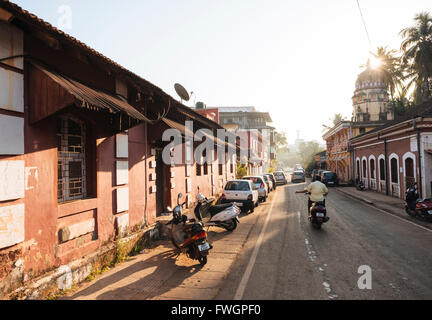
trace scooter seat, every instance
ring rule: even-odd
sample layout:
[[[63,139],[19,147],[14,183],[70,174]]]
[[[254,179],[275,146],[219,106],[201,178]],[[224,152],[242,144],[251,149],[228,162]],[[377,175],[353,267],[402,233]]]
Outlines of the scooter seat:
[[[211,215],[214,215],[221,212],[225,210],[233,205],[232,203],[229,203],[225,204],[215,205],[209,208],[209,213],[210,211]]]

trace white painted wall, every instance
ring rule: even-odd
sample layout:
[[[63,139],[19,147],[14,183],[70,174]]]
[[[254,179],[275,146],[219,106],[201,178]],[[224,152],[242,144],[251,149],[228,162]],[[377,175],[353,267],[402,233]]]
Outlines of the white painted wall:
[[[21,74],[13,71],[0,68],[0,108],[3,109],[20,112],[24,112],[24,76]]]
[[[116,137],[116,157],[119,158],[128,158],[128,135],[126,134],[117,134]]]
[[[11,206],[0,207],[0,248],[4,248],[20,243],[24,241],[24,204],[19,204]]]
[[[120,160],[116,161],[116,183],[117,185],[121,185],[128,184],[128,180],[129,168],[128,161],[125,161]]]
[[[5,160],[0,162],[0,201],[3,201],[19,199],[24,197],[25,181],[25,175],[24,160],[15,160],[11,161]]]
[[[117,213],[123,212],[128,210],[129,208],[129,188],[127,187],[123,187],[125,188],[120,188],[116,189],[117,199]]]
[[[0,21],[0,57],[6,57],[19,55],[23,55],[23,32],[19,29],[7,23]],[[10,60],[5,60],[4,63],[17,68],[23,69],[23,58],[17,58]]]
[[[0,155],[19,155],[24,154],[24,118],[10,116],[4,115],[0,115]],[[1,87],[0,91],[2,91]]]

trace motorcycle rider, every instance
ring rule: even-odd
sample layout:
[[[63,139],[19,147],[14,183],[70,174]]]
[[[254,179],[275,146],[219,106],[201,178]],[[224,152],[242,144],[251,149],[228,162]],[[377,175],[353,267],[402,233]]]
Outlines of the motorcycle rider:
[[[406,194],[406,202],[409,209],[414,210],[416,209],[416,201],[419,197],[419,195],[417,189],[417,183],[413,183],[415,184],[411,187],[407,189]]]
[[[327,187],[326,186],[326,185],[321,182],[321,178],[320,176],[316,176],[315,181],[309,184],[305,190],[301,191],[296,191],[296,193],[310,193],[310,195],[308,199],[308,211],[310,214],[310,207],[311,209],[313,203],[316,202],[323,202],[325,206],[325,198],[323,197],[327,196],[328,192],[329,192]],[[327,216],[327,220],[329,219]]]

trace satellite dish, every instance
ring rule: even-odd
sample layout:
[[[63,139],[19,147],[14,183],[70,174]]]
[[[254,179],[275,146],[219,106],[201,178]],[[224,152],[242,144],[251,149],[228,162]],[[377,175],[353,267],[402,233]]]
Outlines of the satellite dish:
[[[189,101],[190,97],[186,89],[181,85],[177,83],[174,86],[175,90],[182,100]]]

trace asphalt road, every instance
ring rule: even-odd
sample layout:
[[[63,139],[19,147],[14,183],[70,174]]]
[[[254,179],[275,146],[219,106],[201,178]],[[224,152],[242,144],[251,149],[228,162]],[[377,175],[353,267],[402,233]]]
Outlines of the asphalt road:
[[[330,220],[321,230],[314,230],[307,219],[306,207],[307,197],[294,191],[304,189],[306,184],[291,184],[278,188],[271,203],[266,203],[266,210],[261,213],[249,236],[248,240],[238,256],[215,299],[238,300],[269,299],[274,300],[303,299],[432,299],[432,232],[380,211],[330,188],[330,192],[327,198],[327,210]],[[359,282],[367,287],[360,290]]]

